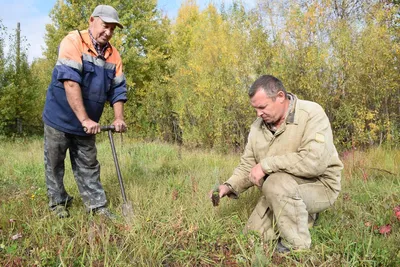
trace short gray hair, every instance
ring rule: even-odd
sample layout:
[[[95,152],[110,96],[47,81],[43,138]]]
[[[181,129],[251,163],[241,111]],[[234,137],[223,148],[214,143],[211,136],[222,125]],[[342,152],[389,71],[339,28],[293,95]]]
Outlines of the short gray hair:
[[[285,87],[284,87],[282,82],[277,78],[271,75],[263,75],[260,77],[253,83],[248,92],[249,97],[252,98],[258,90],[263,90],[266,94],[274,100],[278,92],[280,91],[284,92],[285,96],[286,99],[287,97],[287,93]]]

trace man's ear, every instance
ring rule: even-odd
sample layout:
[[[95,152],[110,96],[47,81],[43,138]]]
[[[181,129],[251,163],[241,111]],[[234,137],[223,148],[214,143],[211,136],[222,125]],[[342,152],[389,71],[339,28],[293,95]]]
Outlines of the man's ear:
[[[285,93],[282,91],[280,91],[278,92],[276,97],[279,102],[282,103],[284,102],[285,98]]]

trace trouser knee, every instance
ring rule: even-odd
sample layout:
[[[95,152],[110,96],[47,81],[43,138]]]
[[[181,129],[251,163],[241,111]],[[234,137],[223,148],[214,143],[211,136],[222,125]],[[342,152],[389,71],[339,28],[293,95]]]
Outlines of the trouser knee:
[[[277,196],[282,197],[290,197],[290,198],[298,196],[298,183],[294,180],[292,176],[286,173],[275,173],[268,176],[264,183],[262,187],[262,191],[268,202],[271,203],[275,202],[277,200]]]

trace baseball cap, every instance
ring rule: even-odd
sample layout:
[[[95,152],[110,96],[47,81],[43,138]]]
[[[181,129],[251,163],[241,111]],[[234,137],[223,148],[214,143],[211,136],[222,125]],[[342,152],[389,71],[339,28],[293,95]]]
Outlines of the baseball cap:
[[[102,20],[107,23],[114,23],[119,27],[120,27],[122,30],[123,26],[119,21],[118,13],[117,12],[112,6],[106,5],[98,5],[94,10],[91,16],[94,17],[98,17]]]

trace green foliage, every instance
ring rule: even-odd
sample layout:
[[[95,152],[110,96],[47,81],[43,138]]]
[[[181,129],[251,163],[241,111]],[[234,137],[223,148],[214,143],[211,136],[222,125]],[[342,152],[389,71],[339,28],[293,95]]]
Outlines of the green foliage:
[[[394,131],[398,131],[394,125],[398,118],[398,92],[396,88],[399,81],[397,73],[397,64],[393,59],[396,55],[396,51],[398,44],[392,42],[388,28],[382,24],[383,16],[383,11],[376,10],[376,17],[366,19],[367,25],[363,31],[358,34],[347,39],[348,41],[343,44],[342,32],[337,32],[336,38],[337,44],[342,45],[337,56],[342,71],[341,92],[341,99],[350,104],[352,117],[344,120],[335,120],[335,126],[340,125],[349,131],[339,138],[346,142],[346,138],[352,138],[353,145],[360,146],[370,144],[380,144],[385,140],[391,142],[393,141]],[[340,107],[337,117],[343,111]],[[347,29],[349,38],[352,33]]]
[[[14,45],[10,47],[9,52],[7,56],[2,55],[0,59],[0,85],[0,133],[10,135],[19,134],[29,134],[41,132],[36,125],[40,125],[41,117],[41,113],[36,102],[38,94],[36,87],[37,84],[32,73],[27,60],[26,49],[26,44],[23,38],[18,41],[18,34],[10,34],[8,37]],[[0,50],[3,51],[3,42],[0,40]]]
[[[6,33],[5,34],[5,29],[2,23],[2,21],[0,18],[0,88],[4,87],[5,85],[5,64],[4,45],[4,41]]]
[[[55,65],[57,58],[58,47],[61,41],[68,32],[75,30],[82,30],[88,28],[88,24],[89,18],[94,9],[96,5],[96,1],[93,1],[86,3],[82,1],[57,1],[49,15],[53,23],[46,25],[46,30],[45,41],[47,48],[44,53],[45,58]]]
[[[306,3],[299,1],[288,1],[280,6],[267,6],[263,8],[266,15],[282,22],[273,24],[274,39],[273,59],[266,72],[272,73],[281,78],[288,90],[294,92],[302,98],[316,101],[324,107],[331,121],[338,145],[343,148],[353,146],[360,147],[372,145],[378,145],[386,142],[394,144],[398,141],[399,125],[398,107],[400,103],[398,96],[398,67],[399,43],[394,41],[396,36],[389,26],[395,17],[396,8],[369,1],[363,5],[356,1],[351,1],[346,5],[338,5],[333,1],[313,1]]]
[[[254,78],[261,71],[263,64],[269,56],[267,38],[256,13],[246,13],[242,5],[238,5],[220,14],[211,3],[205,10],[200,12],[195,3],[188,1],[182,6],[173,29],[171,63],[172,74],[170,79],[169,89],[173,97],[173,108],[179,116],[179,124],[183,133],[183,142],[189,145],[221,148],[226,146],[233,147],[242,147],[246,139],[249,125],[253,119],[253,114],[249,106],[246,91]]]
[[[400,152],[393,149],[375,149],[364,152],[349,150],[342,156],[345,166],[342,182],[342,192],[332,208],[320,214],[318,224],[312,230],[312,250],[284,255],[273,254],[274,243],[262,243],[257,234],[243,235],[242,230],[260,195],[260,191],[255,188],[243,193],[238,200],[222,198],[218,207],[214,207],[207,195],[217,181],[221,183],[225,181],[239,161],[240,154],[221,154],[199,150],[188,150],[179,146],[160,143],[142,143],[127,137],[121,142],[118,136],[114,138],[128,199],[133,203],[135,218],[130,224],[123,219],[121,212],[122,201],[109,142],[106,135],[100,134],[98,140],[98,158],[102,166],[101,179],[107,194],[111,210],[121,216],[114,224],[85,213],[67,156],[65,179],[66,190],[75,197],[70,212],[72,217],[65,219],[55,219],[48,209],[43,164],[43,143],[41,139],[17,139],[14,143],[2,137],[0,151],[0,266],[53,266],[57,265],[76,266],[248,266],[398,266],[400,262],[398,251],[400,221],[394,216],[393,208],[400,204]],[[378,227],[391,224],[392,231],[386,235],[379,234]]]
[[[162,17],[161,12],[156,9],[156,1],[141,0],[139,1],[121,1],[124,7],[119,13],[125,27],[120,38],[121,41],[119,46],[124,65],[124,71],[128,87],[128,101],[125,107],[126,120],[135,135],[149,138],[162,136],[165,131],[172,126],[171,120],[173,117],[169,102],[170,95],[164,89],[168,76],[169,71],[167,67],[170,47],[168,43],[170,32],[169,19]],[[112,117],[106,115],[104,120],[108,119],[110,122]]]
[[[156,1],[140,1],[117,0],[84,2],[84,1],[57,1],[50,15],[52,22],[47,26],[45,58],[34,61],[31,67],[27,65],[19,77],[13,76],[16,69],[15,53],[8,57],[0,53],[0,90],[2,115],[13,120],[20,117],[39,124],[40,114],[43,104],[33,105],[33,99],[43,102],[53,66],[56,62],[58,45],[63,37],[71,30],[87,28],[90,15],[94,7],[101,3],[113,5],[119,12],[120,19],[125,28],[115,32],[112,42],[121,53],[128,87],[128,101],[125,106],[125,118],[130,129],[129,135],[150,140],[159,139],[195,147],[215,148],[220,150],[243,149],[251,122],[256,118],[248,102],[247,89],[258,76],[267,73],[276,76],[282,80],[287,90],[296,94],[301,98],[318,102],[322,105],[331,121],[336,141],[340,148],[365,147],[385,144],[396,145],[400,142],[400,81],[398,73],[400,48],[399,7],[398,1],[332,1],[259,1],[257,7],[249,9],[240,0],[218,8],[211,3],[201,11],[195,0],[184,1],[175,20],[171,21],[158,10]],[[113,120],[113,110],[108,108],[102,118],[101,124],[110,124]],[[24,102],[17,106],[9,106],[10,101]],[[4,50],[3,35],[0,39],[0,52]],[[24,100],[16,98],[22,94]]]

